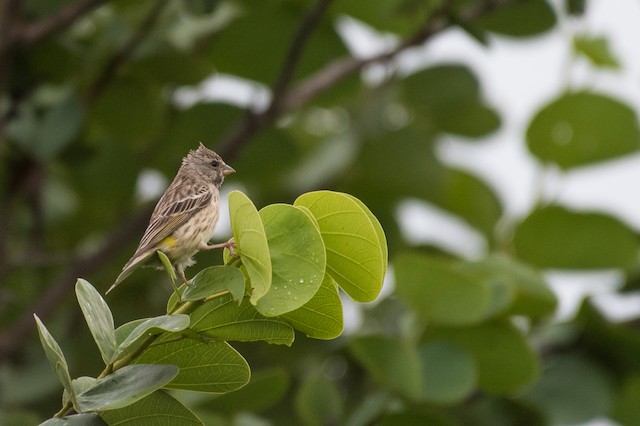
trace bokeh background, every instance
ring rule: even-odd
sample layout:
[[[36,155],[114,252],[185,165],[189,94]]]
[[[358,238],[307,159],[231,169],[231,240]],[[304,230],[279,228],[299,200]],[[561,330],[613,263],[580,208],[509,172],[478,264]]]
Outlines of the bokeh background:
[[[0,9],[0,424],[37,424],[59,410],[61,391],[40,347],[32,315],[37,312],[61,344],[74,377],[98,374],[101,361],[72,293],[77,276],[105,291],[135,248],[155,202],[175,173],[183,156],[200,142],[219,152],[238,172],[226,181],[224,190],[241,189],[258,205],[292,201],[303,192],[321,188],[347,192],[363,200],[381,221],[389,241],[390,269],[380,300],[363,306],[344,297],[345,333],[335,341],[313,341],[300,334],[291,348],[258,343],[233,345],[247,358],[254,374],[250,384],[236,393],[214,397],[187,393],[176,394],[208,424],[403,425],[640,425],[639,239],[640,207],[636,194],[640,175],[640,60],[637,53],[640,6],[634,0],[386,0],[292,0],[52,1],[4,0]],[[161,314],[171,290],[166,277],[156,270],[139,270],[107,300],[118,323]],[[200,253],[192,270],[221,262],[221,253]],[[228,218],[223,215],[215,240],[229,239]]]

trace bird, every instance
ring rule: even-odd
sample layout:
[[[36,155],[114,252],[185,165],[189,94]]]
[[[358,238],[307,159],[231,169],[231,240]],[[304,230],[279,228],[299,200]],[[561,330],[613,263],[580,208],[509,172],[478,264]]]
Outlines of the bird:
[[[219,155],[200,143],[197,149],[189,151],[188,155],[182,159],[182,163],[174,179],[159,200],[152,213],[150,220],[137,249],[131,258],[125,265],[113,284],[105,293],[108,294],[140,266],[150,260],[157,251],[162,251],[170,260],[178,277],[188,285],[184,272],[185,268],[194,264],[192,257],[199,251],[226,247],[233,255],[234,241],[210,245],[208,243],[212,236],[219,218],[220,206],[220,188],[226,176],[235,173],[234,169],[225,163]]]

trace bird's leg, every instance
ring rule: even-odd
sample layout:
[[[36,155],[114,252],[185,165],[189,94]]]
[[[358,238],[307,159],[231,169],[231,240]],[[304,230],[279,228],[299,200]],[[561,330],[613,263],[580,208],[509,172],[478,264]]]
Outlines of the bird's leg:
[[[176,266],[175,268],[177,276],[178,276],[185,285],[189,285],[189,280],[186,279],[183,268],[179,267]]]
[[[218,248],[227,248],[229,251],[231,256],[233,257],[237,257],[236,253],[235,252],[236,245],[235,241],[227,241],[227,242],[216,244],[210,245],[203,243],[202,243],[197,247],[200,251],[217,249]]]

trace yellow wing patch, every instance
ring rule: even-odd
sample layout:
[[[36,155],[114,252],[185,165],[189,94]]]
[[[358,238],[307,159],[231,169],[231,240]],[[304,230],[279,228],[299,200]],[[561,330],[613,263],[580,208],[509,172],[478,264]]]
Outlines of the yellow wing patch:
[[[161,240],[159,247],[161,247],[174,248],[176,244],[176,238],[172,235],[170,235]]]

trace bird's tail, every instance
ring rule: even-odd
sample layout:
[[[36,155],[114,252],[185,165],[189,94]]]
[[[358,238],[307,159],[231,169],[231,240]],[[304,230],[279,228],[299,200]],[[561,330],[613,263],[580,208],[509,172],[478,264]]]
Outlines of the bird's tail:
[[[153,250],[148,250],[141,253],[136,253],[124,266],[122,271],[117,278],[110,288],[107,290],[105,294],[109,293],[130,275],[136,269],[143,263],[152,255],[155,253]]]

